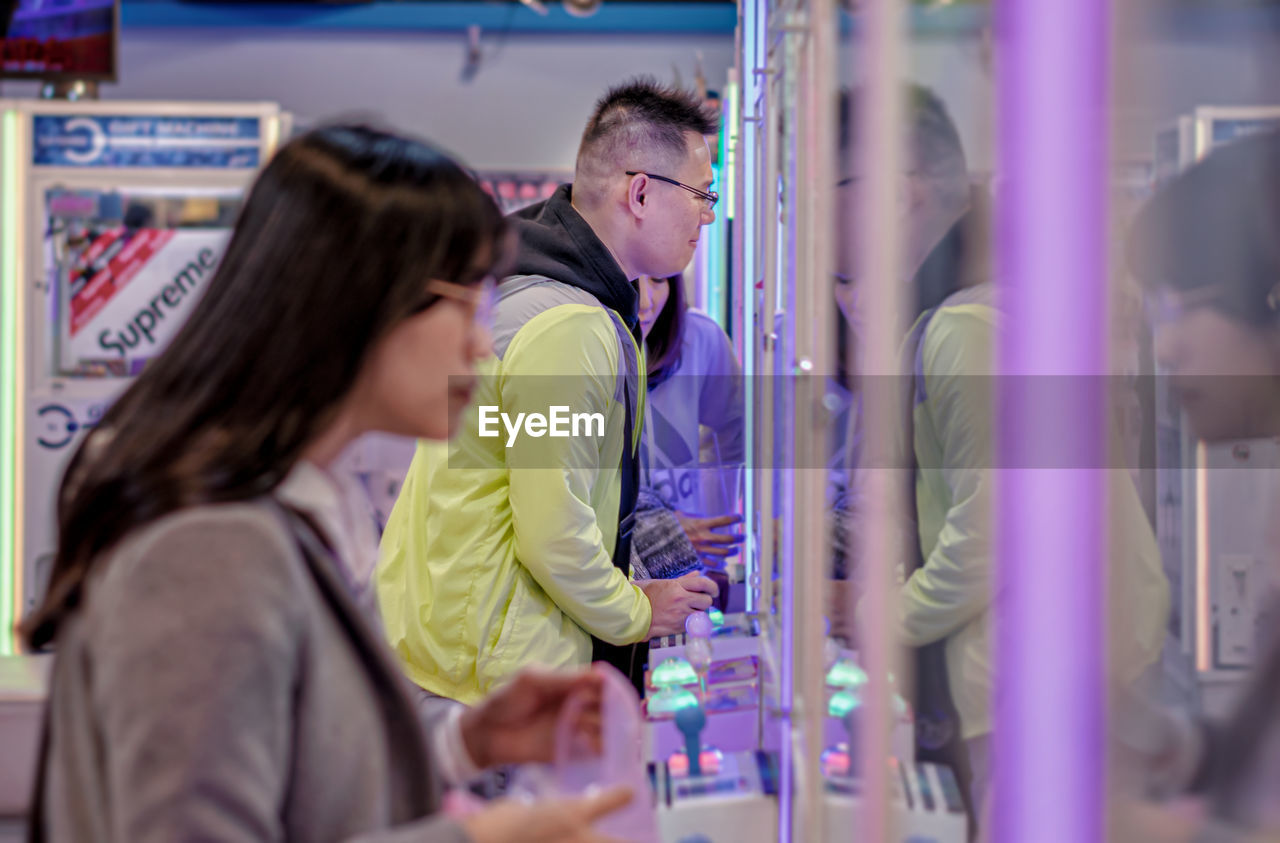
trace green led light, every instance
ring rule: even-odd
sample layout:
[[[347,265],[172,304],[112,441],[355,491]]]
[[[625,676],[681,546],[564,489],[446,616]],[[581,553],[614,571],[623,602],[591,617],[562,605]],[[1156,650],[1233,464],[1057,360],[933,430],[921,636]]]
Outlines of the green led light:
[[[663,689],[657,694],[650,698],[647,708],[650,715],[663,714],[671,714],[681,710],[697,708],[699,704],[697,696],[690,691],[679,688],[669,687]]]
[[[842,719],[861,706],[861,701],[856,695],[848,691],[840,691],[833,695],[829,703],[828,711],[830,716]]]
[[[724,214],[732,220],[736,214],[735,176],[739,142],[740,98],[739,86],[736,80],[730,79],[726,86],[726,108],[723,118],[721,137],[721,156],[719,160],[725,163],[724,171],[728,173],[721,191],[725,209]]]
[[[19,131],[19,117],[16,111],[6,111],[0,119],[0,149],[4,153],[0,165],[0,656],[15,653],[14,631],[16,602],[15,583],[17,561],[15,528],[16,492],[17,371],[19,349],[17,345],[18,323],[18,293],[17,262],[20,245],[17,241],[17,228],[20,174],[17,146]]]
[[[719,204],[715,222],[704,227],[701,236],[703,240],[701,266],[702,273],[703,307],[722,329],[728,332],[727,291],[727,232],[728,222]],[[721,185],[722,174],[728,172],[720,165],[713,165],[713,180],[716,185]]]
[[[868,681],[867,674],[855,663],[847,659],[841,659],[834,664],[827,673],[826,682],[828,686],[845,689],[856,690],[864,686]]]
[[[707,611],[707,613],[714,627],[719,628],[724,626],[725,620],[724,614],[718,609],[713,607]]]
[[[696,673],[688,661],[679,657],[662,662],[653,670],[652,683],[657,688],[670,688],[688,685],[696,685],[699,681]]]
[[[676,694],[674,703],[676,710],[686,710],[698,708],[700,704],[697,696],[693,693],[687,690],[681,690]]]

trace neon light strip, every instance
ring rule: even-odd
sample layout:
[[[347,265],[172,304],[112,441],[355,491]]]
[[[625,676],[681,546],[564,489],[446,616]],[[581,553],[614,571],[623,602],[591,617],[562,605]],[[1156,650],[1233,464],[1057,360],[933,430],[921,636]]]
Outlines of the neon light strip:
[[[20,445],[21,426],[18,409],[21,393],[19,365],[22,344],[21,331],[19,277],[20,243],[18,231],[21,176],[18,151],[19,117],[17,111],[5,111],[0,119],[0,149],[4,153],[0,165],[0,183],[5,187],[0,192],[0,425],[9,435],[0,434],[0,656],[15,653],[14,627],[20,611],[21,597],[20,521],[19,470],[16,460]]]
[[[757,252],[760,246],[757,199],[758,158],[757,143],[759,122],[748,125],[740,122],[737,172],[742,180],[741,206],[737,221],[740,234],[734,246],[739,256],[739,296],[736,305],[741,317],[741,330],[733,338],[743,364],[744,378],[744,435],[746,462],[744,473],[744,510],[746,525],[742,556],[746,583],[746,612],[750,615],[759,611],[757,578],[760,570],[756,537],[764,525],[751,521],[761,517],[757,509],[756,410],[757,349],[763,333],[758,310],[755,283],[757,276]],[[759,76],[755,71],[760,65],[757,47],[760,27],[757,2],[745,2],[740,5],[742,47],[740,63],[742,91],[749,110],[759,119]],[[738,118],[742,119],[743,111],[740,107]]]
[[[1204,441],[1198,441],[1195,451],[1195,574],[1196,592],[1195,637],[1196,643],[1195,654],[1196,670],[1209,671],[1213,668],[1212,639],[1212,623],[1210,589],[1210,572],[1207,450]]]
[[[736,162],[741,143],[739,83],[731,78],[726,86],[726,97],[727,107],[725,129],[722,133],[722,172],[729,173],[722,187],[722,203],[726,216],[731,220],[736,214]]]
[[[707,312],[723,330],[727,331],[726,318],[726,300],[725,257],[726,238],[725,233],[729,222],[725,214],[718,213],[715,222],[706,227],[703,272],[703,305]],[[721,184],[721,174],[726,170],[721,164],[712,168],[716,184]]]
[[[762,341],[759,370],[766,377],[761,383],[761,463],[763,475],[757,489],[760,496],[759,512],[762,518],[759,582],[761,613],[768,616],[772,635],[774,608],[774,574],[777,568],[778,522],[776,445],[778,437],[775,423],[778,403],[777,355],[778,349],[776,336],[781,266],[781,229],[778,206],[779,156],[771,152],[779,134],[780,117],[777,99],[778,84],[771,80],[763,91],[763,124],[760,167],[763,174],[760,197],[761,221],[761,274],[763,289],[759,300],[762,313],[760,327]],[[768,19],[768,0],[756,0],[758,26],[766,28]],[[772,60],[763,45],[765,33],[761,32],[759,59],[761,63]]]
[[[1004,327],[998,339],[997,465],[1003,466],[996,488],[996,669],[994,759],[992,829],[994,843],[1078,843],[1104,840],[1105,772],[1104,615],[1106,540],[1106,447],[1107,287],[1110,20],[1108,0],[1044,0],[997,4],[1001,72],[998,81],[998,138],[1004,181],[996,207],[997,272]],[[1047,440],[1070,450],[1074,467],[1044,467],[1036,447]],[[1069,405],[1043,399],[1046,376],[1055,390],[1070,389]],[[1063,406],[1079,408],[1069,419],[1053,408]]]
[[[331,31],[465,32],[469,25],[480,24],[486,31],[542,34],[561,33],[576,35],[611,33],[697,34],[727,36],[733,32],[735,9],[725,2],[604,3],[590,18],[573,17],[558,3],[548,3],[548,15],[541,15],[514,3],[479,3],[469,0],[420,4],[384,1],[348,6],[303,6],[290,2],[259,2],[239,4],[192,4],[175,0],[151,0],[123,3],[121,16],[127,31],[144,28],[249,28]]]
[[[785,219],[779,220],[778,279],[781,318],[778,327],[779,343],[775,358],[775,371],[783,385],[780,390],[780,407],[776,416],[781,426],[781,454],[775,457],[775,465],[779,469],[781,517],[778,538],[778,564],[781,677],[780,682],[782,745],[785,764],[780,771],[779,806],[780,840],[789,843],[802,843],[793,837],[801,795],[796,787],[798,767],[805,759],[796,757],[793,730],[800,728],[795,691],[796,656],[796,620],[793,609],[796,556],[796,439],[795,435],[796,381],[793,368],[796,360],[797,241],[798,237],[794,192],[798,184],[799,156],[796,121],[792,117],[782,139],[783,159],[780,175],[789,193]],[[802,63],[798,50],[796,34],[788,33],[783,37],[782,81],[783,89],[778,102],[780,114],[794,115],[798,114],[799,83],[796,77]]]

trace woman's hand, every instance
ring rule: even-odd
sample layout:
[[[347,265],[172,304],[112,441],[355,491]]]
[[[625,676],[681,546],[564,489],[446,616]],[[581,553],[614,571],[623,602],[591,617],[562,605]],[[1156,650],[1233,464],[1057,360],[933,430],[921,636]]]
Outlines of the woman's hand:
[[[463,828],[474,843],[612,843],[615,839],[591,830],[594,823],[630,803],[634,795],[629,788],[618,787],[594,795],[579,797],[547,799],[530,802],[506,799],[496,801],[480,812],[462,821]]]
[[[483,768],[498,765],[553,761],[556,725],[563,709],[572,701],[581,703],[573,726],[575,742],[585,741],[587,746],[600,751],[602,678],[592,671],[554,672],[526,669],[515,680],[486,697],[479,705],[466,711],[461,717],[459,725],[467,751],[476,765]]]
[[[744,537],[739,531],[723,531],[723,528],[742,523],[742,516],[735,514],[729,514],[711,517],[703,517],[676,512],[676,516],[699,556],[716,557],[722,559],[736,554]]]

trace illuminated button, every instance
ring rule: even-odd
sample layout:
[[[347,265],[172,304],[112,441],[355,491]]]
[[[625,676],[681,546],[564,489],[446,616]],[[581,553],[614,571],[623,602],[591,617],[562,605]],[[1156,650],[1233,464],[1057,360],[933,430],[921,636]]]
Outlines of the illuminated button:
[[[700,752],[700,761],[703,777],[716,776],[721,772],[723,761],[723,755],[719,750],[711,749],[705,749]],[[689,777],[689,761],[685,752],[677,751],[667,758],[668,771],[672,777],[680,778]]]
[[[824,774],[829,777],[836,776],[849,776],[851,768],[851,761],[849,753],[841,749],[828,749],[823,754],[821,758],[822,767]]]
[[[697,696],[691,692],[682,688],[666,687],[649,699],[647,708],[649,715],[670,714],[685,708],[696,708],[699,704]]]
[[[830,716],[842,719],[861,706],[861,700],[854,694],[848,691],[840,691],[832,695],[828,709]]]
[[[851,690],[857,690],[867,684],[868,678],[864,670],[854,662],[848,659],[839,659],[829,670],[826,679],[827,686]]]
[[[698,684],[698,677],[693,668],[687,660],[679,658],[665,660],[654,669],[651,681],[654,686],[660,688],[667,688]]]

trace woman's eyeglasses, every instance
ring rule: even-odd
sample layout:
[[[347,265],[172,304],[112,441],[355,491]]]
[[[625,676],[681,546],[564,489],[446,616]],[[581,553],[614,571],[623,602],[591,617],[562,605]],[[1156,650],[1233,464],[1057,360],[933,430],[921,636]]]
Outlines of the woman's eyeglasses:
[[[479,283],[468,285],[437,279],[430,279],[426,285],[426,292],[431,295],[464,303],[471,309],[476,325],[487,330],[492,327],[496,294],[497,279],[493,276],[488,274]],[[416,307],[414,313],[421,313],[436,302],[434,298]]]
[[[708,210],[713,210],[720,199],[719,193],[713,191],[707,192],[670,178],[642,171],[624,171],[627,176],[644,175],[653,179],[679,187],[701,198],[707,205]]]

